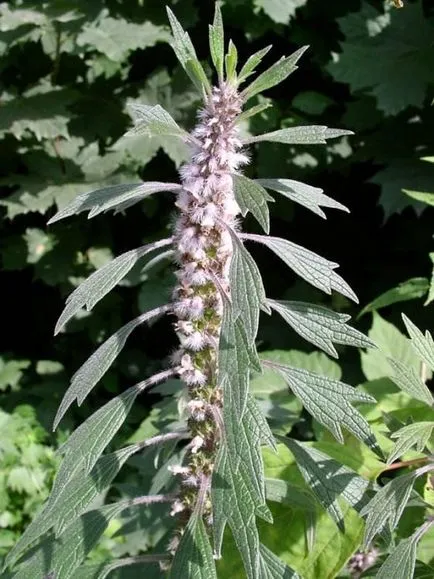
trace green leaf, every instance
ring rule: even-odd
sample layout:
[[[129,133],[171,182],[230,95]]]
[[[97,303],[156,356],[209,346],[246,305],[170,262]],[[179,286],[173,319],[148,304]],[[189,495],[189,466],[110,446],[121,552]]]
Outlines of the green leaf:
[[[270,102],[260,104],[252,107],[248,109],[239,115],[237,119],[237,124],[241,124],[250,118],[256,115],[273,106]]]
[[[13,576],[13,579],[39,579],[53,574],[56,579],[69,579],[77,568],[96,544],[106,529],[111,519],[117,515],[125,506],[114,504],[90,511],[82,515],[70,525],[58,540],[50,537],[43,541],[32,556],[25,562]]]
[[[269,365],[281,374],[294,394],[298,397],[309,412],[318,422],[328,428],[339,442],[344,443],[341,426],[375,451],[381,453],[378,447],[374,436],[368,423],[360,413],[350,404],[355,401],[367,403],[376,401],[372,397],[356,390],[347,384],[307,371],[277,364],[273,362]]]
[[[205,89],[209,94],[211,89],[203,68],[198,59],[195,50],[188,33],[185,32],[169,7],[166,8],[173,35],[173,42],[171,42],[172,47],[180,63],[189,76],[192,81],[199,90]]]
[[[288,324],[300,335],[305,339],[323,350],[332,356],[337,358],[338,354],[332,343],[348,345],[360,348],[374,347],[374,343],[362,333],[345,324],[351,317],[345,314],[340,314],[326,308],[303,302],[293,301],[279,301],[267,299],[267,302],[272,309],[279,313]]]
[[[303,145],[318,144],[327,144],[327,139],[334,138],[338,138],[347,135],[355,134],[353,132],[341,129],[330,129],[324,126],[307,125],[309,126],[292,127],[275,131],[268,133],[251,137],[244,140],[244,144],[250,144],[265,141],[287,144],[299,144]]]
[[[291,505],[295,508],[300,508],[309,511],[315,511],[316,507],[313,495],[308,491],[286,481],[281,479],[266,478],[265,483],[266,497],[268,501]]]
[[[425,421],[407,425],[392,433],[391,438],[398,439],[392,451],[389,456],[387,461],[389,464],[393,462],[404,454],[410,449],[415,446],[418,452],[423,452],[425,447],[429,441],[434,427],[434,422],[427,422]]]
[[[224,30],[222,17],[220,3],[216,1],[215,6],[215,11],[213,25],[209,25],[209,38],[210,52],[214,66],[218,74],[219,80],[223,80],[224,54]]]
[[[17,543],[8,554],[5,561],[7,566],[13,565],[28,548],[41,536],[54,526],[56,527],[56,536],[62,534],[65,530],[111,483],[129,457],[140,448],[140,445],[131,445],[113,453],[100,457],[90,472],[85,474],[80,470],[70,477],[63,477],[63,481],[59,483],[56,481],[52,492],[46,504],[27,527]]]
[[[241,98],[245,101],[262,92],[278,84],[279,84],[298,68],[296,64],[299,59],[307,49],[309,46],[304,46],[288,57],[283,57],[268,69],[257,77],[241,94]],[[239,77],[243,74],[243,70],[242,70]],[[268,52],[268,48],[263,50]],[[244,77],[247,75],[244,71]],[[257,63],[255,61],[254,67]]]
[[[188,133],[177,124],[170,114],[159,105],[152,106],[134,102],[130,102],[129,106],[134,122],[134,127],[129,130],[125,135],[144,135],[148,137],[160,136],[177,137],[186,140],[188,139]]]
[[[432,81],[432,62],[433,50],[430,44],[432,33],[431,24],[426,18],[420,4],[407,3],[404,10],[389,11],[386,18],[381,7],[375,8],[364,2],[361,11],[349,14],[338,20],[345,39],[341,44],[342,51],[338,59],[327,67],[335,79],[340,82],[348,83],[352,94],[361,91],[374,96],[377,102],[377,108],[387,115],[395,115],[410,106],[422,107],[429,86]]]
[[[235,198],[241,210],[243,217],[250,211],[257,220],[265,232],[268,234],[270,229],[269,212],[267,202],[274,199],[267,194],[266,190],[258,183],[242,175],[233,174],[232,179]]]
[[[392,324],[383,319],[378,313],[374,312],[373,317],[373,323],[368,335],[371,340],[378,346],[378,349],[369,350],[366,352],[361,352],[361,363],[363,372],[368,380],[373,380],[384,377],[390,376],[390,365],[387,358],[392,358],[399,361],[407,367],[419,371],[420,363],[413,351],[409,340]]]
[[[266,298],[262,280],[258,267],[249,252],[247,251],[235,232],[230,229],[233,249],[233,254],[230,266],[231,296],[233,306],[234,316],[240,314],[247,334],[248,342],[253,343],[258,329],[260,308],[266,306]]]
[[[403,192],[410,197],[416,200],[424,203],[431,206],[434,206],[434,193],[429,193],[404,189],[403,188]]]
[[[391,358],[388,360],[393,372],[391,378],[399,388],[411,396],[421,401],[430,406],[433,406],[434,400],[432,394],[422,380],[418,376],[413,368],[409,367]]]
[[[298,8],[306,4],[306,0],[254,0],[255,7],[263,10],[274,22],[282,24],[287,24],[294,15],[297,9]]]
[[[56,429],[59,423],[72,403],[76,400],[79,406],[106,372],[119,354],[133,330],[141,324],[152,319],[168,310],[165,308],[157,308],[139,316],[126,324],[105,341],[90,357],[72,377],[70,386],[64,395],[54,420],[53,428]]]
[[[192,515],[182,537],[171,566],[170,573],[170,578],[177,579],[182,577],[196,579],[217,579],[217,574],[211,546],[208,535],[201,517]]]
[[[366,502],[365,494],[370,482],[365,480],[350,469],[340,464],[325,454],[309,446],[281,436],[281,441],[285,443],[295,457],[299,469],[307,485],[315,495],[320,503],[336,523],[341,531],[345,532],[343,515],[338,501],[341,496],[356,510],[360,510]]]
[[[264,579],[300,579],[297,573],[292,569],[286,565],[271,551],[264,545],[260,543],[260,577]]]
[[[226,78],[228,82],[233,82],[236,78],[236,68],[238,60],[238,53],[235,45],[231,39],[229,42],[228,52],[225,58]]]
[[[417,278],[412,278],[385,292],[378,297],[363,308],[359,315],[359,318],[366,313],[371,312],[396,303],[406,301],[423,297],[427,292],[429,288],[428,279],[419,277]]]
[[[362,517],[367,515],[364,540],[364,545],[368,546],[372,541],[376,535],[387,529],[393,530],[397,525],[411,494],[417,476],[417,472],[412,472],[393,479],[383,487],[379,489],[368,504],[362,509],[361,513]]]
[[[337,209],[348,212],[350,211],[343,205],[324,194],[323,190],[297,181],[286,179],[260,179],[256,181],[264,187],[275,191],[296,202],[325,219],[327,215],[322,211],[321,207],[328,207]]]
[[[429,290],[427,298],[424,304],[425,306],[431,304],[434,299],[434,253],[429,253],[429,256],[431,261],[433,265],[430,282],[429,283]]]
[[[127,59],[130,52],[139,49],[144,49],[153,46],[159,42],[170,42],[171,37],[166,28],[161,26],[157,26],[151,22],[143,21],[139,24],[120,18],[113,18],[108,15],[103,18],[86,25],[77,37],[76,40],[77,45],[81,47],[89,47],[98,51],[112,61],[122,63]]]
[[[417,533],[416,533],[407,539],[402,540],[389,556],[383,564],[376,575],[376,579],[389,579],[392,577],[395,579],[406,579],[414,577],[414,572],[416,561],[417,544],[419,537]]]
[[[249,76],[255,72],[255,68],[259,65],[264,57],[269,51],[271,49],[271,45],[262,49],[250,56],[242,68],[238,76],[238,84],[240,84],[249,77]]]
[[[32,363],[28,360],[16,360],[4,361],[0,356],[0,391],[5,391],[9,386],[13,390],[15,390],[19,383],[24,373],[23,370],[27,369]]]
[[[426,329],[425,335],[413,324],[409,318],[402,314],[402,317],[411,340],[411,346],[416,353],[427,365],[434,372],[434,342],[430,332]]]
[[[349,286],[334,270],[338,265],[296,244],[284,239],[251,234],[244,234],[243,238],[264,244],[286,263],[293,271],[312,285],[329,294],[334,290],[351,299],[357,303],[358,299]]]
[[[182,187],[178,184],[172,183],[148,182],[149,183],[131,184],[122,184],[110,186],[90,192],[83,193],[79,195],[54,215],[48,222],[48,225],[65,218],[85,211],[89,211],[88,219],[97,215],[110,209],[116,209],[121,210],[143,200],[153,193],[164,191],[177,191]]]
[[[67,108],[77,99],[77,93],[69,89],[58,89],[44,84],[26,92],[21,96],[3,103],[0,109],[0,137],[11,132],[19,141],[32,132],[38,141],[42,141],[46,139],[69,138],[68,125],[71,115]]]
[[[112,289],[123,279],[132,268],[138,260],[154,250],[171,244],[172,240],[168,239],[146,245],[140,248],[129,251],[119,256],[112,261],[97,270],[90,276],[77,288],[70,294],[66,301],[66,305],[55,327],[55,334],[57,334],[70,319],[84,306],[89,311]]]
[[[78,469],[82,469],[87,473],[93,468],[101,454],[110,442],[125,420],[137,396],[140,392],[140,387],[133,386],[108,402],[93,414],[76,429],[60,449],[64,457],[52,490],[54,494]]]

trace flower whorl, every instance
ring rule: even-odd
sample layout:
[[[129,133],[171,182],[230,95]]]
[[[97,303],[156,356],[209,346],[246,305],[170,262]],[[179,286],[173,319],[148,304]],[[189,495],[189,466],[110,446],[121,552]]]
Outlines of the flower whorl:
[[[218,344],[223,310],[221,290],[229,294],[229,270],[232,253],[231,237],[227,227],[234,228],[240,210],[235,200],[231,174],[249,160],[240,151],[241,146],[236,120],[241,111],[241,99],[232,84],[223,83],[214,89],[199,117],[199,121],[192,134],[195,143],[192,153],[192,160],[181,168],[182,189],[179,194],[176,204],[180,211],[175,227],[174,242],[179,268],[176,273],[178,283],[173,293],[174,311],[178,319],[175,326],[181,345],[175,357],[180,374],[188,389],[188,423],[192,439],[187,457],[187,466],[174,473],[181,477],[181,496],[172,511],[187,521],[201,494],[204,501],[202,507],[203,515],[209,520],[211,512],[207,496],[220,433],[218,418],[222,404],[222,392],[216,387]]]

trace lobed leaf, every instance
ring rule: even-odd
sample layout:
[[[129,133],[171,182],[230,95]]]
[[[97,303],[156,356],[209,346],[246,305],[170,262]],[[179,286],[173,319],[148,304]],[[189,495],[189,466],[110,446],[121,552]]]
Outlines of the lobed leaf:
[[[274,199],[267,194],[266,190],[258,183],[242,175],[232,174],[234,196],[244,217],[250,211],[257,220],[266,233],[268,234],[270,229],[270,223],[269,212],[267,202]]]
[[[194,47],[188,34],[184,30],[179,22],[174,15],[170,8],[166,6],[168,16],[172,30],[173,36],[173,40],[172,47],[180,63],[192,81],[199,90],[205,89],[209,93],[211,89],[203,68],[198,59]]]
[[[161,136],[178,137],[185,140],[188,139],[188,133],[178,125],[168,112],[159,105],[152,106],[139,103],[130,103],[129,105],[134,121],[134,127],[127,132],[126,135],[144,135],[148,137]]]
[[[120,513],[124,506],[117,504],[105,506],[85,513],[75,520],[62,535],[59,540],[52,536],[43,541],[32,555],[19,569],[13,576],[13,579],[38,579],[51,576],[57,579],[69,579],[98,541],[106,529],[111,519]]]
[[[97,215],[110,209],[123,208],[128,204],[128,207],[146,198],[154,193],[164,191],[177,191],[182,187],[178,184],[172,183],[148,182],[148,183],[112,185],[104,188],[78,195],[77,197],[54,215],[48,222],[48,225],[75,214],[78,214],[84,211],[89,211],[88,219]]]
[[[152,310],[127,323],[103,343],[90,357],[72,377],[71,384],[64,395],[55,417],[53,428],[56,429],[59,423],[72,403],[76,400],[80,406],[86,397],[106,372],[119,354],[133,330],[141,324],[168,311],[170,307],[164,306]]]
[[[322,257],[315,253],[287,240],[274,237],[269,237],[252,234],[242,234],[243,239],[255,241],[267,246],[304,280],[328,294],[335,290],[357,303],[358,301],[357,297],[346,282],[337,274],[333,270],[339,265]]]
[[[201,516],[192,515],[182,537],[171,566],[169,577],[173,579],[185,578],[200,579],[217,579],[217,574],[210,541]]]
[[[128,446],[113,453],[100,457],[91,471],[86,474],[80,470],[69,477],[64,477],[62,484],[56,483],[45,505],[28,526],[6,558],[5,565],[12,566],[36,540],[54,526],[56,527],[56,536],[62,534],[71,523],[107,488],[131,455],[141,448],[140,444]]]
[[[257,333],[259,321],[259,315],[261,306],[267,308],[265,293],[261,276],[258,268],[252,257],[245,248],[243,244],[237,235],[233,230],[229,230],[232,239],[233,253],[230,268],[231,297],[233,305],[234,315],[240,314],[244,325],[249,343],[253,343]]]
[[[414,398],[421,401],[430,406],[434,405],[434,400],[430,391],[421,379],[416,374],[414,369],[403,364],[392,358],[388,358],[389,364],[393,370],[393,374],[391,378],[399,388]]]
[[[269,51],[271,49],[271,45],[262,49],[250,56],[246,62],[241,69],[238,78],[238,85],[245,81],[249,76],[255,72],[255,67],[259,65],[264,57]]]
[[[411,321],[411,320],[402,313],[402,317],[411,340],[411,346],[416,353],[427,365],[434,372],[434,341],[429,331],[427,330],[424,335]]]
[[[124,253],[97,270],[70,294],[66,301],[66,305],[55,327],[55,334],[57,334],[70,319],[84,306],[89,311],[114,287],[123,279],[132,268],[138,260],[154,250],[164,247],[172,243],[172,238],[161,240]]]
[[[298,68],[296,64],[299,59],[303,54],[307,50],[308,46],[303,46],[291,55],[287,57],[283,57],[268,69],[257,77],[241,94],[241,97],[245,102],[254,96],[279,84]],[[244,72],[243,76],[246,77],[246,73]],[[254,63],[253,68],[258,63]],[[240,76],[243,71],[242,69]]]
[[[255,181],[264,187],[275,191],[281,194],[326,219],[326,214],[322,211],[321,207],[328,207],[337,209],[348,212],[350,211],[343,205],[324,194],[322,189],[310,186],[301,182],[287,179],[259,179]]]
[[[367,337],[357,330],[345,324],[350,319],[349,315],[337,313],[324,307],[303,302],[293,301],[279,301],[268,299],[267,302],[270,307],[281,315],[286,322],[301,336],[326,352],[330,355],[337,358],[338,354],[332,343],[349,345],[360,348],[375,347],[375,344]]]
[[[318,126],[313,125],[309,126],[292,127],[278,130],[268,133],[251,137],[244,140],[244,144],[251,144],[264,141],[295,145],[296,144],[304,145],[319,144],[326,144],[328,139],[335,138],[339,138],[343,136],[355,134],[351,131],[340,129],[330,129],[325,126]]]
[[[372,397],[356,390],[350,386],[342,382],[325,377],[321,375],[304,370],[265,361],[267,365],[281,374],[291,390],[302,402],[311,415],[331,432],[339,442],[344,443],[341,427],[342,425],[357,438],[381,455],[381,451],[378,446],[368,423],[362,415],[350,404],[355,401],[367,403],[376,402]]]
[[[416,277],[418,278],[412,278],[385,292],[364,307],[358,316],[360,317],[366,313],[371,312],[396,303],[406,301],[423,297],[429,291],[429,281],[425,278]]]
[[[364,544],[366,547],[370,544],[376,535],[386,530],[391,530],[395,528],[410,497],[414,483],[417,477],[417,472],[412,472],[393,479],[383,487],[379,489],[368,504],[361,511],[362,516],[367,516],[365,529]]]
[[[434,422],[421,421],[403,427],[391,434],[391,438],[398,439],[387,460],[388,464],[393,462],[413,447],[416,447],[417,452],[422,452],[429,441],[434,427]]]
[[[280,440],[285,443],[295,457],[299,469],[307,485],[315,495],[319,502],[334,520],[341,531],[345,533],[344,518],[338,502],[341,495],[354,509],[359,510],[366,503],[365,494],[370,483],[347,467],[342,465],[325,454],[309,446],[281,436]]]
[[[264,545],[260,543],[260,573],[259,577],[262,579],[300,579],[298,574],[284,563]]]

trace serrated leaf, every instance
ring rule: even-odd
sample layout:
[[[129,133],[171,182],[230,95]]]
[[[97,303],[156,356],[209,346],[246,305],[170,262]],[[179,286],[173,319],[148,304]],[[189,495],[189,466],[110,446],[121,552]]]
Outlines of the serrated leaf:
[[[282,561],[264,545],[260,543],[260,579],[299,579],[299,575]]]
[[[368,504],[362,509],[361,513],[362,517],[367,515],[365,531],[364,544],[369,545],[377,534],[381,533],[385,528],[393,530],[396,526],[410,497],[417,474],[412,472],[393,479],[383,487],[379,489]]]
[[[107,488],[130,456],[140,448],[138,445],[131,445],[113,453],[100,457],[91,471],[87,475],[80,471],[70,477],[64,477],[62,483],[56,483],[46,504],[28,526],[14,547],[8,554],[5,561],[7,566],[13,565],[28,548],[42,535],[55,525],[57,535],[61,534],[92,502],[97,496]]]
[[[85,26],[77,37],[76,42],[78,46],[89,46],[98,51],[112,61],[121,63],[127,58],[129,53],[134,50],[147,48],[153,46],[158,42],[170,42],[170,36],[166,28],[154,24],[150,22],[144,21],[139,24],[120,18],[114,18],[106,16],[97,22],[93,22]]]
[[[254,0],[255,6],[262,9],[274,22],[282,24],[287,24],[290,19],[295,13],[298,8],[306,4],[307,0]]]
[[[184,30],[168,6],[166,8],[173,35],[173,42],[171,42],[172,47],[181,65],[187,73],[192,81],[199,90],[205,89],[209,94],[210,90],[210,86],[202,66],[197,57],[196,52],[189,36]]]
[[[421,401],[430,406],[434,405],[434,400],[430,391],[424,383],[416,373],[414,369],[410,367],[408,367],[394,359],[389,358],[388,361],[393,371],[391,378],[399,388],[411,396]]]
[[[423,297],[429,289],[429,281],[425,278],[418,277],[416,278],[412,278],[385,292],[364,307],[358,316],[360,317],[366,313],[371,312],[396,303],[406,301]]]
[[[376,579],[389,579],[392,577],[395,579],[408,579],[413,577],[416,561],[416,555],[418,538],[416,534],[411,537],[402,540],[385,561],[380,568],[376,575]]]
[[[138,260],[154,250],[171,244],[172,239],[167,239],[143,246],[137,249],[131,250],[123,254],[96,271],[90,276],[68,296],[64,310],[60,316],[55,328],[56,335],[63,327],[81,308],[85,306],[88,312],[114,287],[123,279],[132,268]]]
[[[335,138],[339,138],[343,136],[355,134],[351,131],[340,129],[330,129],[325,126],[320,126],[311,125],[307,126],[292,127],[275,131],[268,133],[247,138],[243,143],[250,144],[264,141],[281,143],[286,144],[299,144],[303,145],[320,144],[326,144],[328,139]]]
[[[411,340],[411,346],[416,353],[427,365],[434,372],[434,342],[430,332],[426,329],[425,335],[412,323],[410,319],[403,314],[402,317]]]
[[[406,453],[410,448],[415,447],[418,452],[422,452],[427,444],[432,434],[434,427],[434,422],[421,421],[403,427],[391,434],[391,438],[398,439],[394,447],[387,460],[388,464],[392,463],[399,457]]]
[[[261,305],[266,307],[266,298],[262,280],[258,267],[252,257],[234,231],[230,230],[233,249],[233,254],[230,266],[231,296],[234,316],[240,314],[244,325],[249,343],[253,343],[257,333],[259,321],[259,316]]]
[[[243,417],[240,421],[230,412],[230,389],[224,399],[226,442],[221,446],[214,469],[212,490],[214,549],[219,557],[226,522],[228,521],[234,534],[237,525],[242,521],[250,521],[251,529],[246,531],[240,538],[239,548],[245,550],[246,566],[256,565],[257,555],[254,550],[254,546],[257,548],[259,540],[254,522],[255,514],[271,522],[270,513],[265,502],[265,487],[262,456],[260,446],[264,438],[268,445],[274,445],[274,439],[258,409],[256,402],[250,394]],[[249,552],[249,544],[253,546]]]
[[[269,51],[271,49],[271,45],[262,49],[250,56],[246,62],[241,69],[238,78],[238,84],[240,84],[245,80],[252,74],[255,72],[255,67],[259,65],[264,57]]]
[[[388,359],[392,358],[399,361],[406,366],[413,369],[418,372],[420,368],[420,361],[412,349],[410,340],[405,336],[392,324],[384,319],[377,312],[373,312],[373,323],[368,335],[378,347],[377,349],[368,350],[367,352],[361,352],[361,363],[363,372],[368,380],[374,380],[378,378],[386,377],[390,377],[390,364]]]
[[[133,386],[107,403],[93,414],[74,431],[60,449],[64,458],[54,483],[52,493],[56,493],[61,486],[76,472],[82,468],[87,474],[94,466],[101,454],[110,442],[125,420],[136,398],[140,392],[140,387]]]
[[[381,455],[374,436],[368,423],[360,413],[350,403],[355,402],[371,403],[376,401],[372,397],[356,390],[347,384],[307,371],[277,364],[273,362],[268,364],[283,376],[292,392],[300,399],[305,407],[314,418],[329,430],[339,442],[344,443],[341,427],[342,426],[365,444]]]
[[[222,16],[219,2],[216,2],[215,7],[215,11],[213,25],[209,25],[209,38],[210,52],[214,66],[218,74],[219,79],[223,80],[224,50],[224,32]]]
[[[332,343],[348,345],[360,348],[374,347],[375,345],[369,338],[357,330],[345,324],[351,317],[345,314],[341,314],[320,306],[303,302],[293,301],[279,301],[267,299],[267,302],[271,308],[278,312],[289,325],[302,337],[320,348],[332,356],[337,358],[338,354]]]
[[[332,262],[305,248],[284,239],[251,234],[244,234],[243,237],[248,240],[256,241],[265,245],[270,249],[301,277],[314,286],[330,295],[333,289],[357,303],[359,303],[357,297],[346,282],[336,273],[333,270],[338,267],[338,264]]]
[[[304,46],[288,57],[283,57],[268,69],[257,77],[241,94],[241,98],[246,101],[257,94],[269,89],[285,80],[288,76],[298,68],[296,64],[299,59],[307,49],[309,46]]]
[[[194,579],[217,579],[217,574],[211,546],[208,535],[201,517],[193,515],[190,520],[181,539],[171,566],[169,578],[178,579],[184,577]]]
[[[149,182],[148,183],[130,184],[122,184],[110,186],[90,192],[83,193],[79,195],[72,201],[55,214],[47,223],[50,224],[75,214],[78,214],[84,211],[89,211],[89,219],[103,212],[120,207],[125,208],[126,203],[129,207],[138,202],[157,192],[166,191],[177,191],[182,187],[178,184],[173,183]]]
[[[270,227],[269,212],[267,202],[274,199],[269,196],[264,188],[256,182],[242,175],[233,174],[232,177],[234,194],[237,202],[241,210],[243,217],[250,211],[260,224],[264,230],[268,235]]]
[[[39,579],[51,575],[58,579],[69,579],[77,568],[96,544],[107,527],[111,519],[122,510],[121,506],[114,504],[87,512],[74,521],[60,538],[56,540],[52,537],[46,538],[35,552],[19,569],[13,576],[13,579]]]
[[[139,103],[130,103],[129,108],[132,114],[134,121],[134,127],[129,130],[125,135],[144,135],[148,137],[163,136],[178,137],[185,140],[188,139],[188,133],[178,125],[172,117],[164,108],[159,105],[152,106]]]
[[[148,312],[127,323],[103,343],[90,357],[72,377],[70,386],[64,395],[55,417],[53,427],[55,429],[72,403],[76,400],[79,407],[86,397],[106,372],[119,354],[133,330],[141,324],[146,322],[166,311],[168,309],[159,307]]]
[[[321,504],[337,524],[341,531],[345,531],[342,511],[338,501],[341,496],[354,508],[359,511],[366,502],[365,493],[369,485],[369,481],[365,480],[350,469],[340,464],[325,454],[313,448],[282,436],[280,440],[285,443],[295,457],[299,469],[307,485],[315,495]]]
[[[275,191],[310,210],[320,216],[326,219],[326,214],[322,211],[321,207],[328,207],[337,209],[348,212],[350,211],[343,205],[324,194],[322,189],[310,186],[301,182],[287,179],[259,179],[256,181],[264,187]]]

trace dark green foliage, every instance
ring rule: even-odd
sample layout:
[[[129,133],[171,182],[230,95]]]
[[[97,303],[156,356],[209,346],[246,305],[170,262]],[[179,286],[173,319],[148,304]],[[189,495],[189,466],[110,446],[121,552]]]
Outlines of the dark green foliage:
[[[0,448],[0,459],[6,463],[6,479],[0,478],[1,513],[0,554],[7,552],[46,497],[56,463],[53,451],[73,427],[144,374],[159,368],[159,360],[170,353],[174,344],[166,340],[167,322],[136,328],[117,361],[82,407],[70,410],[58,439],[47,434],[70,377],[90,354],[128,320],[160,304],[162,287],[170,294],[171,276],[164,260],[147,269],[142,262],[134,266],[110,296],[66,325],[67,336],[54,341],[50,333],[64,300],[89,274],[122,253],[171,235],[167,228],[170,192],[152,196],[132,211],[97,220],[62,221],[46,227],[46,222],[80,193],[142,180],[177,182],[176,170],[185,158],[184,144],[166,135],[151,139],[141,136],[121,138],[131,122],[129,100],[149,105],[161,104],[181,126],[192,126],[198,96],[172,55],[163,3],[146,0],[102,1],[49,0],[37,3],[15,0],[0,4],[1,105],[0,109],[1,201],[1,286],[5,293],[0,368],[0,404],[4,407],[8,449]],[[245,122],[247,131],[268,133],[301,124],[343,126],[357,133],[321,148],[307,144],[293,148],[277,143],[257,143],[250,179],[280,175],[319,186],[351,210],[350,218],[331,211],[328,225],[290,201],[306,191],[280,191],[278,210],[271,205],[273,236],[292,230],[291,239],[337,261],[364,305],[404,280],[431,276],[431,265],[426,255],[432,237],[432,210],[400,190],[433,192],[434,166],[419,159],[434,152],[434,107],[429,107],[434,94],[434,14],[429,2],[407,1],[403,9],[382,11],[383,3],[371,1],[324,2],[319,0],[228,0],[224,5],[227,40],[232,37],[240,62],[267,43],[274,46],[254,68],[262,73],[282,54],[292,54],[299,46],[310,45],[301,70],[263,97],[252,97],[251,105],[265,107]],[[102,560],[105,555],[128,556],[158,545],[168,524],[157,507],[152,512],[124,513],[118,519],[125,541],[117,538],[113,528],[91,562]],[[293,283],[287,268],[258,245],[251,248],[258,259],[268,295],[281,300],[322,301],[323,305],[356,315],[361,309],[337,294],[324,297],[304,283]],[[162,398],[142,399],[128,416],[120,442],[142,440],[176,419],[176,399]],[[331,447],[321,449],[332,457],[333,445],[318,425],[301,419],[296,399],[289,410],[275,403],[283,384],[269,382],[264,404],[271,418],[305,440],[316,436]],[[213,3],[197,0],[168,2],[195,42],[199,59],[206,59],[209,43],[203,25],[212,19]],[[155,493],[165,476],[158,458],[152,453],[134,460],[112,493],[114,498],[132,496],[152,479]],[[295,333],[287,331],[279,316],[265,317],[259,336],[261,350],[310,348]],[[419,327],[433,327],[432,309],[417,313],[420,301],[394,305],[399,300],[421,297],[423,282],[408,294],[379,304],[396,325],[401,305]],[[345,381],[355,383],[364,379],[354,353],[338,346]],[[23,467],[20,455],[30,453],[30,465],[41,477],[40,488],[30,487],[32,478],[21,472],[16,486],[10,472]],[[364,357],[363,370],[366,380],[383,380],[377,359]],[[258,185],[250,194],[258,206],[252,214],[267,229],[270,216],[261,209]],[[301,358],[300,367],[317,372],[327,358]],[[401,342],[384,327],[372,339],[387,335],[387,345]],[[406,423],[398,408],[390,409],[390,392],[384,410]],[[312,206],[320,215],[327,199],[319,196]],[[378,423],[369,415],[366,419],[377,435]],[[401,362],[402,349],[388,353]],[[357,465],[342,461],[359,474]],[[399,535],[410,537],[413,527]],[[360,545],[354,540],[347,552]],[[250,225],[261,232],[252,217]],[[201,537],[200,527],[191,531]],[[362,330],[370,323],[367,315]]]

